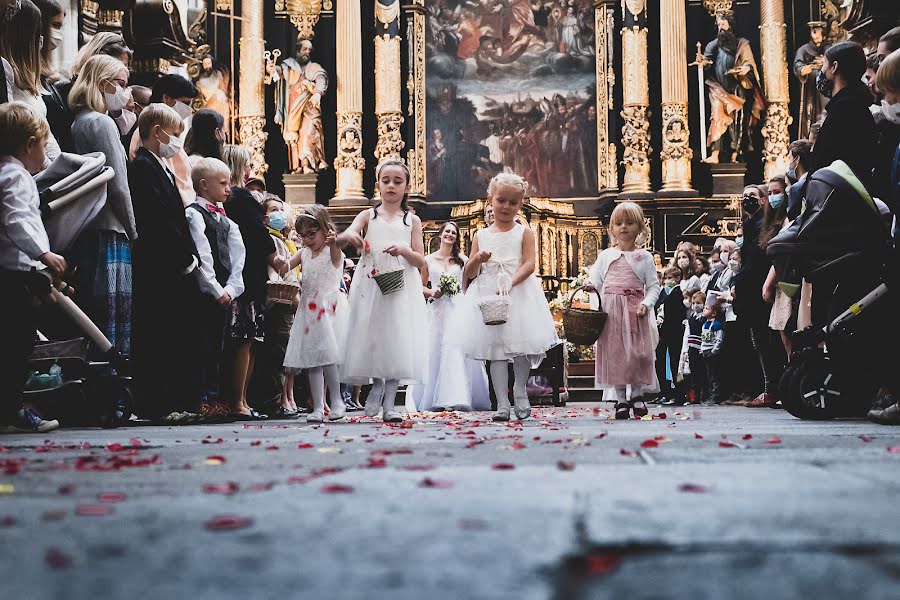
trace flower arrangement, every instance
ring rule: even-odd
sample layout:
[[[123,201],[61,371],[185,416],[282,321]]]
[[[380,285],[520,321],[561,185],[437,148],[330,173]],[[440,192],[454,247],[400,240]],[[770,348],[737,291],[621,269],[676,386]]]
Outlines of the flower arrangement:
[[[460,292],[461,290],[458,280],[454,275],[449,274],[445,274],[440,277],[438,284],[438,288],[443,296],[453,296]]]

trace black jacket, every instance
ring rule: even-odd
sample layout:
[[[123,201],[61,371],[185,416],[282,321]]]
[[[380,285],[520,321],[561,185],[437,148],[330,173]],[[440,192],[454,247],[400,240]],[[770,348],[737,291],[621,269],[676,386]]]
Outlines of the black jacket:
[[[63,152],[75,152],[74,144],[71,133],[71,127],[76,116],[70,109],[68,102],[68,97],[74,84],[74,78],[72,81],[50,85],[47,89],[48,93],[42,96],[47,109],[47,118],[50,128],[60,147]]]
[[[230,199],[224,204],[227,216],[239,226],[246,253],[245,265],[242,272],[245,290],[242,296],[263,303],[266,295],[266,283],[268,278],[267,257],[276,251],[275,245],[263,221],[265,214],[263,208],[245,188],[232,187]]]
[[[867,187],[871,179],[871,172],[875,161],[877,134],[874,119],[869,109],[872,102],[871,94],[863,82],[856,82],[834,95],[827,105],[827,116],[820,130],[813,149],[813,164],[815,169],[827,167],[835,160],[843,160]]]
[[[734,276],[735,298],[733,305],[734,311],[742,321],[751,326],[767,323],[771,309],[762,297],[762,289],[772,264],[764,249],[759,247],[759,240],[764,218],[764,212],[761,208],[751,217],[745,218],[743,225],[744,241],[740,250],[741,260],[741,271]]]

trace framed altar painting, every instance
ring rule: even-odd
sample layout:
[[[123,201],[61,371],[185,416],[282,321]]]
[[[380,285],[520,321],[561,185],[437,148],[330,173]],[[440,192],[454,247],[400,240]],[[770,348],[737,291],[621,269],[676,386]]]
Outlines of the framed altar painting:
[[[470,202],[485,197],[489,180],[500,171],[516,172],[530,183],[529,196],[559,199],[596,196],[598,188],[597,62],[594,1],[590,0],[426,0],[425,54],[427,87],[425,172],[426,190],[430,202]]]

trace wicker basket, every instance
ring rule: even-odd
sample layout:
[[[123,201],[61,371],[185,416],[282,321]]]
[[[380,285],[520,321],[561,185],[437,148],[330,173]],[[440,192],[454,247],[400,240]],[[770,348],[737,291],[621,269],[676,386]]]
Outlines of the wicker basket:
[[[608,314],[603,311],[602,306],[599,310],[572,308],[571,304],[574,296],[581,288],[575,288],[570,295],[563,310],[563,326],[566,339],[576,345],[592,345],[597,341],[607,321]]]
[[[396,263],[395,268],[379,272],[376,269],[376,274],[371,277],[376,281],[382,294],[387,295],[404,289],[405,270],[397,257],[393,257]]]
[[[505,324],[507,322],[509,313],[509,303],[508,296],[501,295],[486,298],[479,301],[478,306],[481,312],[483,321],[486,325],[492,326]]]
[[[293,283],[268,281],[266,285],[267,297],[267,304],[277,304],[296,305],[299,301],[300,285]]]

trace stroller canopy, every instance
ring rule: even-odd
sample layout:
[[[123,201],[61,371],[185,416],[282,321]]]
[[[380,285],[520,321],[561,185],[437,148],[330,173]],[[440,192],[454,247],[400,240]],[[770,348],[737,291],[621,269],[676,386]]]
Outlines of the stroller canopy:
[[[67,251],[79,235],[96,217],[106,203],[107,195],[107,183],[114,175],[112,168],[106,166],[106,156],[100,152],[82,155],[63,153],[54,161],[50,167],[35,177],[41,200],[41,208],[52,251],[60,253]]]

